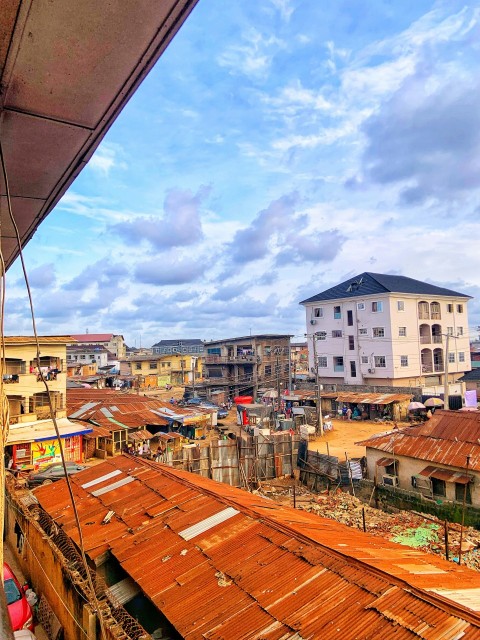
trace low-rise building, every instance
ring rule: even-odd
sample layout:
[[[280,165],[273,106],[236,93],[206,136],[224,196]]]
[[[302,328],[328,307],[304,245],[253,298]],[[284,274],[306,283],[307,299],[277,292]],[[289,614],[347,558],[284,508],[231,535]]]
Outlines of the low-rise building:
[[[328,384],[343,383],[353,385],[423,387],[431,396],[443,391],[443,386],[447,378],[453,408],[461,407],[462,387],[456,383],[463,374],[471,369],[467,304],[471,296],[406,277],[365,272],[305,300],[300,303],[305,307],[310,369],[317,367],[322,382]]]
[[[109,333],[105,334],[93,334],[87,333],[85,334],[76,334],[71,336],[74,340],[73,344],[77,343],[81,345],[96,345],[104,347],[118,358],[126,357],[126,347],[123,336],[119,334],[113,334]]]
[[[96,369],[94,373],[99,370],[108,366],[108,360],[111,353],[107,348],[102,345],[92,344],[77,344],[73,345],[67,345],[66,358],[67,356],[67,366],[74,364],[96,364]]]
[[[162,355],[172,355],[176,354],[181,355],[189,355],[198,356],[204,354],[204,342],[199,339],[174,339],[170,340],[161,340],[153,345],[151,349],[153,354]]]
[[[70,336],[38,336],[41,357],[37,358],[37,344],[34,336],[8,336],[4,338],[5,348],[5,366],[3,375],[4,391],[8,399],[10,407],[10,423],[25,422],[31,422],[50,417],[50,407],[45,381],[47,384],[51,402],[57,418],[65,417],[66,363],[66,344],[72,340]]]
[[[430,420],[424,423],[402,429],[385,432],[358,443],[366,447],[368,478],[376,483],[417,493],[424,498],[440,503],[444,502],[461,504],[465,498],[467,504],[480,508],[480,411],[451,411],[437,410]]]
[[[65,480],[36,490],[34,505],[12,494],[6,504],[5,537],[36,592],[58,606],[57,614],[66,638],[78,637],[78,620],[83,620],[85,628],[96,629],[95,611],[101,611],[118,637],[178,637],[200,640],[207,638],[284,639],[316,638],[324,640],[362,638],[452,640],[456,638],[477,638],[480,634],[480,573],[437,557],[314,515],[202,477],[131,456],[118,456],[72,476],[71,485],[77,502],[83,545],[101,608],[88,601],[88,584],[83,577],[77,529]],[[19,529],[29,542],[20,552],[15,542]]]
[[[260,334],[221,340],[210,341],[205,343],[205,355],[203,361],[203,384],[196,387],[208,396],[214,391],[223,390],[225,397],[232,398],[239,395],[252,395],[256,397],[259,393],[268,389],[273,389],[282,393],[289,385],[289,378],[291,374],[290,351],[290,335],[278,334]]]
[[[202,370],[200,358],[197,356],[173,354],[167,355],[153,355],[134,355],[123,358],[120,362],[120,377],[134,378],[135,382],[135,386],[142,389],[150,387],[155,387],[164,386],[168,384],[175,385],[182,385],[192,383],[193,379],[201,380]]]

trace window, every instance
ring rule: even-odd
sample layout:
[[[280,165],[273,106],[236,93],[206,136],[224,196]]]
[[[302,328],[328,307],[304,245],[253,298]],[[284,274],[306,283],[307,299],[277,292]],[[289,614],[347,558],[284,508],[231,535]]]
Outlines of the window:
[[[458,336],[462,336],[464,335],[463,328],[464,327],[458,327],[457,330],[457,334]]]
[[[448,305],[447,303],[447,310],[449,313],[453,313],[454,309],[454,305],[449,303]]]
[[[334,371],[337,372],[343,372],[344,370],[344,361],[342,356],[337,356],[339,357],[334,357]]]
[[[463,352],[458,352],[458,361],[462,363],[466,362],[465,361],[465,353]]]
[[[351,310],[347,310],[347,325],[349,326],[353,326],[353,311]]]
[[[80,355],[80,359],[85,359],[86,358],[85,354],[81,354],[83,355]]]
[[[365,336],[368,335],[368,329],[366,328],[359,328],[359,335]]]
[[[357,309],[358,311],[362,311],[365,310],[365,303],[361,302],[362,303],[357,303]]]
[[[137,362],[135,365],[135,369],[137,370],[141,370],[142,366],[140,362]]]
[[[349,335],[348,338],[349,350],[354,350],[355,348],[354,336],[353,335]]]
[[[325,331],[320,331],[322,332],[317,332],[316,335],[317,340],[324,341],[326,340],[327,334]]]
[[[402,367],[407,367],[408,365],[408,357],[407,355],[404,355],[400,356],[400,363]]]
[[[361,363],[363,364],[367,364],[369,363],[369,359],[368,356],[361,356]]]
[[[271,375],[272,371],[272,366],[270,365],[266,365],[265,368],[265,375],[267,376]]]
[[[449,336],[453,336],[453,327],[447,327],[447,333]]]
[[[342,330],[333,330],[332,333],[332,338],[341,338],[342,336]]]
[[[376,313],[379,312],[383,312],[383,302],[379,301],[376,301],[372,302],[372,312]]]
[[[317,318],[323,318],[323,308],[314,308],[314,317]]]
[[[385,332],[384,327],[374,327],[372,331],[372,334],[374,338],[381,338],[385,337]]]
[[[265,355],[268,356],[271,354],[271,346],[265,346]]]
[[[471,504],[471,498],[470,483],[463,484],[461,483],[455,483],[455,501],[459,502],[463,502],[465,496],[465,504]]]
[[[451,363],[455,363],[455,352],[449,352],[448,357],[448,362]]]
[[[440,496],[446,496],[446,484],[444,480],[440,480],[436,478],[431,478],[431,483],[432,491],[433,495]]]
[[[150,363],[149,361],[149,369],[154,370],[152,369],[157,369],[157,363],[155,361],[151,361]]]
[[[400,336],[398,337],[406,337],[407,333],[407,331],[406,327],[399,327],[398,331],[399,331],[398,335]]]
[[[356,365],[355,361],[350,361],[350,373],[351,377],[356,377]]]
[[[457,312],[459,313],[463,313],[463,304],[457,304]]]
[[[384,356],[375,356],[374,361],[375,359],[375,367],[381,368],[385,368],[386,366],[386,357]]]
[[[318,367],[321,368],[326,368],[328,365],[327,360],[327,356],[319,356],[318,359]]]
[[[334,306],[334,319],[341,319],[341,307],[339,306]]]
[[[398,300],[397,303],[397,311],[401,312],[405,311],[405,304],[403,300]]]

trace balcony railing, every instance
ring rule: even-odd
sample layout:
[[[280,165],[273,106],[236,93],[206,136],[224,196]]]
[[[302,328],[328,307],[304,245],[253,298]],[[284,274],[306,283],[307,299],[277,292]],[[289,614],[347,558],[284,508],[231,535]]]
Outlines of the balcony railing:
[[[433,335],[432,338],[433,343],[442,343],[442,336],[440,335]]]
[[[231,364],[260,363],[262,359],[258,356],[252,355],[234,355],[228,356],[208,355],[203,358],[203,364]]]
[[[422,373],[429,373],[433,372],[433,366],[430,364],[422,364]]]
[[[434,365],[434,371],[436,372],[440,372],[444,371],[444,365],[443,363],[439,363]]]
[[[344,372],[344,365],[334,365],[334,372]]]
[[[431,337],[428,335],[421,335],[420,338],[420,343],[423,344],[430,344],[431,342]]]

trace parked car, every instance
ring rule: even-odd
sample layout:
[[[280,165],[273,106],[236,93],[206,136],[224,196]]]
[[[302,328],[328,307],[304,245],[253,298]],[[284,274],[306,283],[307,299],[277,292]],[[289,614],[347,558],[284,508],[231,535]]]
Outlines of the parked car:
[[[35,487],[40,485],[49,484],[65,477],[65,472],[62,463],[56,462],[48,465],[40,471],[32,472],[28,475],[27,482],[29,488]],[[66,464],[68,476],[74,474],[87,468],[87,466],[70,461],[67,461]]]
[[[199,397],[193,397],[186,400],[185,403],[186,406],[193,405],[199,405],[204,403],[205,401],[206,400]]]
[[[25,593],[28,589],[28,585],[21,586],[18,580],[9,565],[4,562],[3,569],[3,574],[4,588],[11,625],[13,631],[24,630],[34,631],[33,612],[31,607],[27,600]]]

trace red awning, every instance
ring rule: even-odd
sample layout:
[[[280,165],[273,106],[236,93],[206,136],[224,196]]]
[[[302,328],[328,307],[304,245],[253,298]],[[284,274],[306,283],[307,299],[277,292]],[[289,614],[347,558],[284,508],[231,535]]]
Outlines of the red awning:
[[[419,475],[431,478],[442,480],[449,482],[462,484],[466,484],[473,481],[473,477],[467,475],[462,472],[439,468],[432,466],[428,466],[420,472]]]
[[[377,466],[387,467],[393,465],[395,462],[396,461],[392,458],[391,458],[384,457],[376,461]]]

